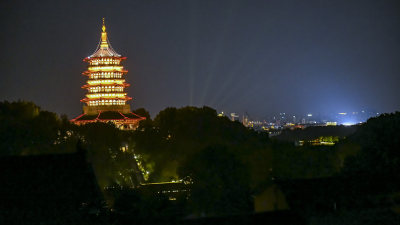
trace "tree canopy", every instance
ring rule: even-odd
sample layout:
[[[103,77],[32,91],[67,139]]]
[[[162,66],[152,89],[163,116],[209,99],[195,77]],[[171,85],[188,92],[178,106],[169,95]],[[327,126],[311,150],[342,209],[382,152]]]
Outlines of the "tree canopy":
[[[248,171],[245,165],[238,160],[233,154],[228,151],[226,147],[217,145],[208,147],[202,151],[194,154],[183,163],[179,169],[178,172],[181,177],[189,177],[192,183],[190,205],[193,211],[198,213],[217,214],[231,214],[243,212],[252,211],[252,204],[250,188],[250,179]]]
[[[77,151],[79,149],[86,151],[87,159],[92,165],[95,171],[100,186],[103,187],[116,183],[123,185],[132,186],[135,180],[137,172],[137,167],[133,152],[133,145],[129,133],[117,129],[113,124],[99,123],[94,123],[81,126],[77,126],[73,124],[64,116],[59,117],[57,114],[42,110],[32,102],[26,102],[22,101],[14,102],[6,102],[0,102],[0,145],[0,155],[19,155],[50,154],[69,153]],[[124,146],[124,152],[120,149]]]
[[[195,107],[185,107],[180,109],[172,108],[167,108],[159,113],[153,120],[143,124],[134,132],[133,136],[135,143],[135,152],[142,155],[144,159],[147,159],[146,165],[154,165],[154,168],[148,168],[152,173],[150,180],[157,181],[169,181],[172,179],[178,179],[177,170],[178,166],[184,162],[187,158],[211,145],[220,145],[227,146],[230,152],[236,155],[247,155],[252,153],[245,151],[251,148],[260,148],[268,142],[268,135],[258,133],[245,127],[240,122],[232,122],[226,117],[218,117],[216,111],[208,107],[197,108]]]
[[[113,185],[127,188],[143,182],[143,174],[149,183],[184,179],[192,183],[192,192],[189,206],[194,212],[218,215],[231,212],[248,211],[251,205],[250,196],[263,190],[277,179],[291,179],[328,177],[336,174],[353,175],[362,174],[368,177],[387,177],[392,180],[400,178],[398,174],[400,158],[400,113],[386,114],[371,119],[356,129],[352,135],[347,136],[334,146],[306,146],[296,147],[293,143],[274,139],[269,139],[267,133],[255,131],[216,113],[214,109],[207,107],[190,107],[176,108],[170,107],[163,110],[152,120],[146,109],[137,109],[135,112],[146,117],[135,131],[123,131],[118,129],[111,123],[93,123],[82,126],[77,126],[69,122],[67,118],[44,110],[30,102],[0,102],[0,156],[11,155],[53,154],[80,151],[84,151],[88,161],[92,164],[101,188]],[[312,130],[313,134],[322,128]],[[338,132],[344,132],[341,127]]]
[[[367,174],[371,176],[383,176],[393,178],[400,178],[398,172],[400,168],[400,112],[388,114],[383,114],[378,117],[372,118],[370,119],[358,129],[356,133],[349,138],[349,142],[359,146],[359,151],[351,157],[347,158],[343,171],[347,174]]]

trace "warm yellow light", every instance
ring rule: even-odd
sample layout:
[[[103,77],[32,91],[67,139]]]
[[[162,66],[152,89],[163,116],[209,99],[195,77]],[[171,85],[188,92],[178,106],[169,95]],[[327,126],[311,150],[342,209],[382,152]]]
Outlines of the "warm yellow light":
[[[121,60],[110,58],[103,58],[101,59],[95,59],[90,61],[90,65],[94,65],[111,64],[116,64],[116,65],[120,64]]]
[[[86,82],[90,85],[103,84],[120,84],[122,85],[125,81],[125,79],[111,79],[109,80],[89,80]]]
[[[101,48],[108,48],[107,37],[106,28],[104,22],[104,18],[103,21],[102,31],[101,38]]]
[[[124,66],[97,66],[93,67],[89,67],[88,70],[91,71],[116,71],[114,70],[118,71],[122,71],[123,67]]]
[[[105,92],[123,92],[123,89],[125,88],[118,86],[97,86],[95,87],[89,87],[88,90],[90,93]]]
[[[90,73],[89,77],[92,79],[107,78],[120,78],[122,77],[122,73],[120,72],[116,72],[110,71],[112,72],[98,72]]]
[[[125,105],[126,100],[113,100],[115,99],[106,100],[102,99],[104,100],[89,100],[87,103],[87,105],[91,106],[106,105]]]
[[[337,122],[326,122],[326,125],[329,126],[336,126],[337,124]]]
[[[124,98],[126,95],[126,93],[104,93],[100,94],[86,94],[87,98],[91,99],[98,98]]]

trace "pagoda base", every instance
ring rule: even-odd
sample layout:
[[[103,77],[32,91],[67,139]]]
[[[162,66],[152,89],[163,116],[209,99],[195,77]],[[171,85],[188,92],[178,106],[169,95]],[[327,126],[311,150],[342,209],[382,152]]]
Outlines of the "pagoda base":
[[[74,124],[79,125],[84,125],[90,123],[102,122],[106,123],[110,122],[114,123],[116,127],[122,130],[135,130],[139,125],[139,121],[147,119],[144,117],[142,117],[132,112],[125,113],[121,111],[116,111],[112,110],[108,111],[103,111],[99,110],[96,114],[87,114],[85,113],[71,120]]]
[[[83,110],[84,114],[91,115],[96,115],[100,113],[100,112],[109,111],[117,111],[123,113],[130,113],[131,111],[130,105],[104,105],[100,106],[83,106]]]

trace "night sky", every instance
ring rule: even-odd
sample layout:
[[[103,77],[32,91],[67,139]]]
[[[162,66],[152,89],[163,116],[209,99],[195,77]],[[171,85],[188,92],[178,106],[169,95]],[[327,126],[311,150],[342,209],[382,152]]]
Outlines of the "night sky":
[[[106,18],[108,37],[115,51],[128,58],[124,65],[129,72],[126,78],[131,85],[127,94],[135,99],[130,103],[135,108],[144,107],[154,115],[167,106],[207,105],[221,111],[242,113],[246,112],[254,118],[260,118],[276,113],[346,112],[370,109],[380,112],[391,112],[400,109],[400,1],[354,1],[348,0],[322,1],[272,1],[222,0],[176,1],[168,0],[114,1],[0,1],[1,52],[0,61],[0,100],[26,100],[33,101],[44,109],[67,115],[70,119],[80,114],[85,91],[80,87],[86,82],[82,73],[87,65],[81,60],[94,52],[100,37],[102,16]]]

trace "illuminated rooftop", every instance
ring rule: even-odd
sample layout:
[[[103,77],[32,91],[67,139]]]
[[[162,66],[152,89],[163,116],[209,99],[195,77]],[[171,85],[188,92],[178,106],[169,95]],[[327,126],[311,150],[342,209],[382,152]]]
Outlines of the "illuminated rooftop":
[[[87,57],[87,58],[102,57],[121,57],[121,55],[119,54],[113,49],[107,36],[106,28],[104,20],[104,17],[103,20],[102,31],[100,41],[96,49],[93,54]]]

